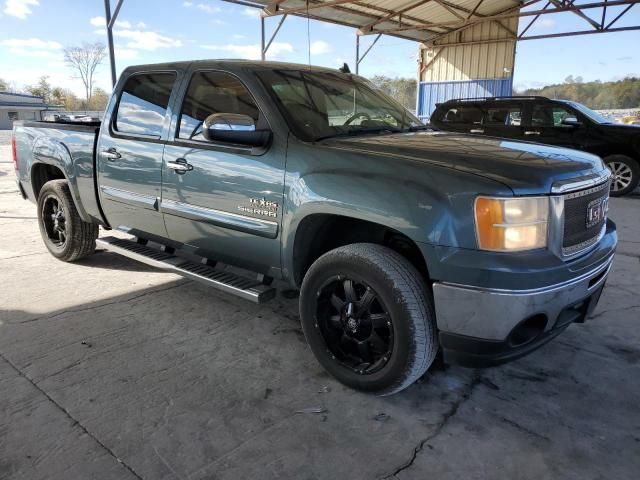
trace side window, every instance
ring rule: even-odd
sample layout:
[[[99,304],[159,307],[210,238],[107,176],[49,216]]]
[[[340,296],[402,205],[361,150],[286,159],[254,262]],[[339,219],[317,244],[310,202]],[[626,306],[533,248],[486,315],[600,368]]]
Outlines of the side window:
[[[500,106],[502,107],[491,108],[487,109],[484,124],[488,125],[517,126],[521,126],[522,110],[520,106]]]
[[[532,126],[549,127],[558,127],[562,126],[562,121],[566,118],[576,117],[575,115],[564,108],[559,106],[545,105],[535,105],[532,110],[532,118],[531,120]]]
[[[482,110],[475,106],[470,105],[466,106],[460,106],[447,109],[441,117],[441,121],[444,123],[458,124],[475,125],[480,125],[482,118]]]
[[[167,107],[176,76],[174,73],[146,73],[132,76],[126,82],[120,97],[114,124],[114,128],[117,132],[134,135],[140,134],[160,137]]]
[[[226,113],[243,114],[251,117],[257,124],[259,115],[259,110],[245,86],[236,78],[229,74],[221,72],[199,72],[194,74],[191,80],[182,106],[178,136],[182,139],[204,140],[201,128],[204,120],[210,115],[216,113]]]

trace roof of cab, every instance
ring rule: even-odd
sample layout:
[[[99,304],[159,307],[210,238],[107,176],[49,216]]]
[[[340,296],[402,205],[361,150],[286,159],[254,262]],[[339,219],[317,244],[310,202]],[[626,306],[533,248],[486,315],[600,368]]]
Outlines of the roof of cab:
[[[334,69],[304,64],[270,61],[263,61],[240,59],[208,59],[206,60],[201,60],[174,62],[150,64],[135,65],[127,67],[124,71],[128,73],[133,72],[156,70],[167,70],[180,68],[184,69],[196,66],[195,67],[203,69],[212,68],[222,68],[232,70],[242,69],[261,70],[287,69],[296,70],[333,72],[334,73],[339,72],[338,68]]]

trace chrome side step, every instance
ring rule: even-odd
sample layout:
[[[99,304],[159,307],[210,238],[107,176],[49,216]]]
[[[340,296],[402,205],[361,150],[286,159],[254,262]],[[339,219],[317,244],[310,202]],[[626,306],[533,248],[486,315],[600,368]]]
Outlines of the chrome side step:
[[[263,303],[275,297],[276,289],[270,286],[265,285],[257,280],[248,279],[234,273],[220,270],[209,265],[193,262],[179,256],[167,253],[157,249],[128,240],[114,237],[103,237],[96,240],[98,246],[110,251],[157,268],[172,272],[200,282],[227,293],[232,294],[255,303]]]

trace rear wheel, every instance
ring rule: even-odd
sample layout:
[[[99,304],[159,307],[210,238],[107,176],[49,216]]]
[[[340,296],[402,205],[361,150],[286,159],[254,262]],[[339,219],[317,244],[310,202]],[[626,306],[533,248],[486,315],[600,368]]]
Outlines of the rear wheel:
[[[424,374],[434,359],[437,352],[435,318],[431,299],[425,283],[420,274],[405,258],[388,248],[374,244],[354,244],[332,250],[321,257],[311,266],[304,279],[300,297],[300,306],[302,325],[307,340],[319,362],[339,381],[353,388],[383,395],[395,393],[407,387]]]
[[[38,199],[38,216],[40,231],[46,247],[52,255],[63,261],[72,262],[93,253],[96,245],[95,241],[98,235],[98,226],[93,224],[82,221],[75,206],[66,180],[53,180],[48,182],[42,187]]]
[[[611,188],[610,195],[615,197],[625,195],[631,192],[637,187],[640,180],[640,165],[633,159],[624,155],[615,154],[604,158],[605,163],[612,173]]]

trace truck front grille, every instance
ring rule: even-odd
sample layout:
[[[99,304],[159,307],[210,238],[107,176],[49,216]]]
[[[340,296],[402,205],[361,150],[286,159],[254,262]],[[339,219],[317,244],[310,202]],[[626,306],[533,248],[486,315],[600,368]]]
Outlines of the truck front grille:
[[[609,194],[609,181],[588,189],[569,193],[564,196],[564,230],[562,250],[563,255],[569,256],[580,252],[595,244],[599,239],[606,221],[606,212]],[[589,222],[588,215],[591,206],[603,205],[604,207],[597,221]]]

